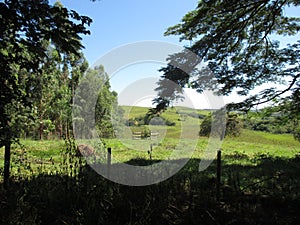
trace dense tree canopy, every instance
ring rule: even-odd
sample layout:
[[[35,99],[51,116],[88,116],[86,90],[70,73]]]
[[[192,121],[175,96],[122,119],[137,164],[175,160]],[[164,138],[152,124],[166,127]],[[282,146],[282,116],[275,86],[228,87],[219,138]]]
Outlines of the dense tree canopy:
[[[1,86],[0,91],[0,146],[5,145],[5,166],[4,170],[5,182],[7,181],[8,176],[10,149],[11,142],[20,136],[20,125],[24,117],[28,117],[31,113],[35,88],[32,84],[37,82],[36,81],[43,72],[44,67],[42,66],[48,56],[47,54],[49,45],[56,49],[58,53],[57,58],[59,62],[63,56],[73,54],[80,57],[80,49],[83,48],[80,35],[89,33],[86,27],[90,25],[91,19],[85,16],[80,16],[77,12],[64,8],[60,3],[56,3],[54,6],[50,5],[47,0],[5,0],[0,2],[0,73],[1,71],[0,82]]]
[[[73,114],[73,120],[75,137],[79,139],[95,137],[96,133],[101,138],[109,138],[114,137],[116,131],[121,122],[123,111],[118,107],[117,94],[115,91],[111,91],[110,88],[109,75],[105,71],[103,66],[97,66],[92,69],[88,69],[80,81],[79,86],[77,87],[74,99]]]
[[[221,95],[228,95],[233,92],[246,97],[244,101],[227,105],[227,110],[241,110],[247,112],[255,106],[266,103],[275,103],[281,107],[277,108],[286,112],[285,121],[293,121],[294,136],[299,140],[300,122],[299,118],[300,110],[299,106],[300,80],[300,40],[285,46],[280,44],[277,37],[293,36],[298,35],[300,28],[300,17],[291,17],[286,14],[286,8],[291,7],[296,7],[300,6],[300,1],[294,0],[201,0],[198,4],[196,9],[186,14],[180,23],[167,29],[165,35],[179,35],[181,40],[188,41],[192,44],[183,51],[170,56],[168,60],[169,64],[160,70],[163,74],[157,86],[158,97],[154,101],[156,108],[151,110],[153,114],[168,107],[171,102],[178,99],[182,92],[182,88],[187,87],[194,88],[200,93],[204,90],[212,90]],[[201,61],[207,63],[207,67],[198,69],[197,66]],[[250,91],[264,84],[268,84],[261,87],[262,91],[254,93]],[[167,80],[175,82],[174,88],[165,85]],[[191,52],[199,56],[199,59],[191,56]],[[183,72],[180,68],[186,68]]]
[[[32,102],[32,86],[30,85],[36,77],[35,75],[41,72],[41,64],[47,57],[47,50],[50,42],[58,51],[58,59],[63,54],[67,54],[71,53],[79,55],[79,51],[82,47],[80,34],[88,34],[89,32],[85,26],[91,24],[91,19],[84,16],[80,16],[74,11],[70,11],[58,4],[52,6],[48,4],[48,1],[12,1],[4,1],[0,3],[1,33],[0,43],[1,55],[0,59],[1,81],[1,104],[0,111],[1,115],[0,126],[0,145],[4,145],[4,142],[9,141],[19,134],[12,132],[10,113],[7,113],[7,108],[15,102],[24,106],[30,106]],[[19,85],[22,81],[23,86]]]
[[[63,136],[68,137],[71,123],[72,99],[76,87],[80,79],[83,75],[88,66],[88,64],[83,55],[78,56],[73,54],[64,55],[62,59],[60,59],[58,51],[50,46],[47,52],[47,57],[40,64],[40,72],[33,75],[35,77],[30,85],[32,91],[31,98],[33,105],[34,112],[32,113],[33,121],[22,132],[25,137],[29,136],[36,139],[59,137],[62,138]]]
[[[227,95],[235,91],[240,95],[247,96],[247,100],[237,104],[231,104],[228,108],[248,111],[252,106],[276,100],[288,93],[291,101],[298,98],[300,86],[300,41],[283,46],[274,37],[292,36],[298,34],[300,27],[300,18],[287,16],[284,10],[288,7],[296,7],[300,6],[300,1],[294,0],[200,0],[196,9],[186,14],[180,23],[168,29],[165,35],[179,35],[181,40],[190,41],[191,45],[188,49],[201,57],[208,65],[214,76],[210,76],[204,71],[199,71],[194,67],[200,62],[190,60],[188,53],[182,52],[169,57],[169,65],[160,70],[164,73],[157,88],[159,95],[154,101],[157,105],[156,110],[164,109],[180,94],[180,90],[171,90],[168,94],[160,95],[165,88],[163,80],[167,79],[173,81],[181,87],[191,87],[201,92],[205,89],[211,89],[220,94]],[[250,91],[259,86],[267,83],[285,85],[282,89],[273,84],[259,93],[249,96]],[[186,73],[174,66],[174,62],[182,64],[182,67],[187,68],[190,73]]]

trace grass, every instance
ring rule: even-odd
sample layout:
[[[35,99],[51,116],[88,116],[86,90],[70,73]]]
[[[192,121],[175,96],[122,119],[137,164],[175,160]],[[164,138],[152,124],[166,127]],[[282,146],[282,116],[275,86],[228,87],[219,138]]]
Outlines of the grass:
[[[242,153],[249,155],[250,157],[254,155],[261,154],[268,154],[274,157],[280,157],[291,158],[296,154],[300,152],[300,143],[294,139],[292,135],[286,134],[274,134],[262,132],[247,130],[243,130],[241,137],[230,138],[226,138],[223,144],[224,153],[225,152],[231,153],[236,151]]]
[[[284,134],[273,134],[248,130],[243,130],[242,135],[238,137],[226,137],[221,145],[223,158],[229,163],[238,163],[246,165],[256,165],[254,158],[266,156],[272,157],[291,158],[300,153],[300,143],[293,139],[292,135]],[[169,138],[168,136],[162,139],[148,140],[132,140],[104,139],[105,145],[112,148],[113,163],[126,162],[136,158],[145,160],[149,160],[150,156],[148,152],[150,149],[150,145],[152,145],[152,151],[151,156],[152,160],[165,160],[170,159],[171,154],[175,151],[178,153],[176,157],[178,158],[182,157],[186,159],[187,155],[183,150],[194,151],[191,158],[194,159],[202,159],[203,153],[207,146],[208,138],[200,136],[198,140],[187,139],[182,141],[176,138]],[[20,168],[26,169],[30,167],[33,173],[37,174],[44,171],[59,170],[60,165],[65,147],[64,141],[52,140],[37,141],[31,140],[21,140],[23,148],[17,145],[13,145],[12,152],[12,174],[16,175],[20,172]],[[4,148],[0,148],[0,168],[3,168],[4,152]],[[172,132],[176,132],[176,128],[172,127],[169,131],[169,136],[175,137],[179,134],[171,136]],[[104,160],[106,153],[102,152]]]
[[[56,141],[50,140],[37,141],[33,140],[22,140],[21,142],[24,146],[26,150],[27,147],[33,157],[40,158],[58,157],[60,153],[64,148],[65,147],[64,142],[63,140],[54,140]]]
[[[116,184],[99,176],[87,166],[83,166],[71,157],[69,146],[63,141],[43,141],[21,140],[25,147],[13,146],[12,164],[13,179],[9,190],[4,190],[0,185],[0,224],[146,224],[246,224],[273,224],[277,225],[290,224],[299,224],[299,189],[300,185],[299,176],[299,142],[295,141],[291,135],[280,135],[244,130],[240,137],[226,137],[222,146],[222,169],[220,201],[216,201],[216,165],[215,160],[205,171],[199,172],[198,168],[203,152],[208,142],[208,138],[201,137],[197,140],[195,151],[191,159],[184,168],[172,177],[160,183],[144,187],[134,187]],[[167,159],[173,151],[178,151],[178,139],[167,137],[162,140],[126,140],[108,139],[104,140],[106,147],[111,147],[114,160],[125,162],[137,165],[148,165],[163,159]],[[147,151],[152,142],[156,142],[150,160]],[[186,138],[182,143],[189,148],[193,148],[192,141]],[[3,148],[0,148],[0,169],[3,164]]]
[[[158,139],[131,140],[130,134],[128,139],[102,139],[105,148],[100,147],[95,150],[102,152],[101,160],[106,161],[106,147],[112,147],[113,166],[117,166],[121,162],[136,165],[149,165],[165,159],[172,161],[171,156],[174,152],[178,153],[175,158],[186,158],[185,149],[194,151],[189,162],[180,171],[170,178],[160,183],[144,187],[135,187],[122,185],[111,182],[95,173],[89,166],[85,166],[81,159],[75,156],[75,143],[56,140],[35,141],[31,140],[20,140],[23,146],[13,145],[12,152],[12,181],[9,190],[5,190],[0,186],[0,224],[146,224],[255,224],[299,224],[299,210],[300,198],[299,194],[300,182],[299,177],[300,143],[294,140],[291,134],[273,134],[248,130],[243,130],[240,137],[226,137],[222,144],[222,168],[220,190],[220,201],[216,201],[216,160],[206,170],[199,172],[198,168],[208,143],[208,138],[204,137],[190,138],[195,136],[195,127],[199,128],[200,120],[196,118],[193,110],[182,107],[170,109],[162,115],[168,119],[176,122],[176,126],[156,126],[150,127],[161,133]],[[124,107],[128,117],[134,117],[143,116],[148,110],[140,107]],[[4,149],[0,147],[0,183],[3,176],[3,161]],[[186,138],[180,140],[181,129],[186,128],[185,133]],[[200,116],[208,113],[208,111],[197,111]],[[92,141],[77,140],[92,145]],[[151,160],[148,152],[152,143]],[[187,116],[180,117],[176,110]]]
[[[211,111],[207,110],[198,110],[182,107],[173,107],[159,115],[165,119],[176,122],[175,126],[149,126],[150,130],[160,132],[159,138],[154,140],[132,140],[130,136],[126,139],[104,139],[106,147],[111,147],[113,151],[113,156],[114,162],[126,162],[134,158],[138,158],[148,160],[151,156],[148,153],[151,144],[153,145],[151,158],[157,160],[164,160],[169,158],[173,151],[180,149],[186,149],[194,151],[192,158],[200,160],[203,155],[203,151],[207,148],[208,139],[204,137],[197,137],[198,140],[193,139],[197,134],[201,120],[194,115],[206,115]],[[247,130],[243,130],[242,135],[238,137],[226,137],[222,145],[223,157],[228,157],[232,160],[232,155],[246,155],[249,159],[262,155],[266,155],[276,157],[292,158],[299,153],[300,145],[290,134],[276,134]],[[41,164],[49,170],[52,165],[57,167],[62,159],[62,153],[65,147],[64,141],[46,141],[20,140],[25,148],[15,145],[13,147],[12,166],[14,174],[18,172],[15,168],[26,161],[35,170],[41,167]],[[143,117],[149,110],[143,107],[136,107],[122,106],[125,112],[124,119]],[[182,134],[182,129],[184,134],[184,147],[179,146],[179,141]],[[3,147],[0,151],[0,171],[3,164]],[[240,163],[250,163],[245,160],[240,159]],[[27,158],[23,162],[18,159],[23,157]],[[142,127],[133,127],[140,130],[145,129]],[[182,154],[180,156],[184,157],[186,155]]]
[[[59,165],[62,159],[62,152],[64,151],[65,147],[64,141],[54,140],[45,140],[41,141],[31,140],[20,140],[21,146],[17,144],[12,145],[11,150],[11,175],[14,177],[19,177],[25,174],[29,178],[34,175],[47,172],[51,173],[55,171],[59,170]],[[4,159],[4,146],[0,150],[0,172],[3,171]],[[1,173],[0,181],[3,178]]]
[[[291,158],[300,152],[300,143],[294,139],[292,135],[272,134],[248,130],[243,130],[241,137],[227,137],[225,138],[221,147],[224,156],[236,154],[244,154],[251,158],[259,155],[266,154],[273,157],[278,157]],[[127,162],[129,155],[132,157],[141,157],[145,159],[150,159],[147,152],[150,148],[150,144],[156,142],[149,140],[129,140],[131,145],[122,145],[122,141],[108,140],[108,145],[112,146],[114,156],[121,162]],[[166,159],[172,151],[178,148],[178,139],[166,138],[153,147],[153,152],[152,156],[156,159]],[[204,137],[199,137],[193,156],[193,158],[201,158],[203,151],[207,147],[208,139]],[[184,145],[188,148],[194,149],[193,141],[187,139]]]

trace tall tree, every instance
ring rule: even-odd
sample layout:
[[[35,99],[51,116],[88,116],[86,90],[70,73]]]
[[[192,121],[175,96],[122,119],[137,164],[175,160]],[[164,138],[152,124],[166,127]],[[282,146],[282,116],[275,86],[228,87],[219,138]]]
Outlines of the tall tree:
[[[235,104],[230,104],[228,108],[248,111],[251,107],[277,99],[288,93],[292,96],[296,96],[300,88],[300,41],[283,46],[273,37],[280,37],[297,35],[300,29],[300,17],[288,17],[285,13],[286,7],[299,7],[300,0],[200,0],[196,9],[186,14],[180,23],[168,29],[164,35],[179,35],[181,40],[190,41],[191,46],[187,47],[188,51],[172,55],[169,59],[169,65],[160,70],[164,73],[157,88],[159,96],[153,101],[157,103],[156,111],[166,108],[175,97],[181,94],[179,90],[170,90],[168,94],[159,95],[166,88],[164,84],[166,79],[173,81],[181,87],[191,87],[201,92],[205,89],[211,89],[220,94],[227,95],[235,91],[242,96],[248,96],[245,101]],[[195,53],[208,64],[208,67],[215,75],[210,77],[205,71],[199,71],[194,67],[200,62],[190,60],[189,51]],[[269,83],[285,85],[282,89],[272,85],[259,93],[249,96],[251,90],[265,83]],[[187,73],[174,66],[178,64],[187,69]]]
[[[47,118],[45,118],[45,122],[50,121],[50,125],[51,124],[56,127],[60,134],[60,139],[64,134],[65,138],[69,136],[69,132],[72,124],[71,121],[72,103],[74,95],[74,92],[80,78],[84,73],[88,67],[88,64],[84,56],[81,52],[75,53],[67,52],[69,53],[60,53],[50,45],[49,47],[51,59],[46,59],[52,66],[45,72],[45,76],[49,78],[49,74],[53,74],[50,79],[46,79],[47,85],[45,82],[44,86],[49,86],[50,82],[50,89],[52,89],[52,97],[51,101],[48,101],[48,107]],[[60,2],[56,2],[54,6],[62,8],[63,6]],[[49,95],[49,91],[44,90],[45,95]],[[44,121],[40,120],[41,124],[43,127],[43,122]],[[48,131],[45,128],[44,131]]]
[[[40,64],[46,56],[48,44],[44,43],[48,41],[57,49],[59,53],[73,53],[79,55],[79,51],[82,47],[80,34],[90,34],[86,27],[90,25],[91,19],[85,16],[81,16],[76,12],[72,10],[70,11],[60,5],[50,6],[47,0],[5,0],[0,3],[0,28],[1,32],[0,39],[0,72],[1,70],[0,82],[1,86],[0,91],[0,146],[5,146],[4,184],[7,185],[9,177],[10,157],[10,147],[12,142],[19,137],[20,133],[15,131],[12,121],[14,121],[13,115],[9,112],[16,105],[21,105],[23,108],[32,106],[32,100],[30,81],[34,78],[33,74],[38,73],[40,69]],[[25,81],[21,89],[20,81]],[[23,74],[19,71],[25,71]]]
[[[76,91],[73,114],[74,118],[75,130],[75,136],[79,138],[88,138],[93,136],[93,132],[97,132],[98,135],[102,138],[109,138],[114,136],[114,128],[116,128],[121,121],[119,121],[122,116],[122,110],[118,107],[117,96],[116,92],[110,90],[109,76],[105,71],[103,66],[98,66],[93,69],[89,69],[81,80],[78,88]],[[96,130],[92,130],[93,127]]]

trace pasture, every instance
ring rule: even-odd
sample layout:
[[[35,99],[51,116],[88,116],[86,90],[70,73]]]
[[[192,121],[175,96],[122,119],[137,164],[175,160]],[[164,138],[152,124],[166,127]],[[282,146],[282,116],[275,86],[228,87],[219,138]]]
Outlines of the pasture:
[[[188,126],[199,126],[200,120],[191,114],[185,117],[184,122],[172,108],[165,116],[166,120],[175,121],[176,125],[168,126],[153,126],[163,137],[135,140],[129,139],[102,139],[100,150],[103,151],[103,158],[98,159],[106,162],[105,154],[108,147],[112,148],[112,166],[117,165],[121,162],[135,165],[150,165],[162,160],[169,160],[172,152],[180,150],[181,146],[193,151],[191,158],[188,162],[180,171],[170,178],[162,182],[144,187],[127,186],[114,183],[102,177],[96,173],[86,164],[84,159],[78,157],[75,150],[77,143],[73,140],[47,140],[39,141],[22,139],[19,145],[15,144],[12,149],[11,182],[10,188],[6,190],[0,187],[0,224],[165,224],[299,224],[299,199],[300,181],[299,177],[300,165],[300,145],[290,134],[273,134],[243,129],[240,137],[226,137],[222,143],[221,180],[220,193],[217,193],[216,172],[216,160],[204,171],[199,172],[198,168],[209,139],[205,137],[197,137],[196,141],[188,138],[179,141],[180,131],[183,122]],[[144,115],[146,109],[137,107],[130,111],[130,118],[137,118]],[[3,148],[0,148],[0,175],[2,180],[3,166]],[[145,129],[144,125],[134,127],[136,129]],[[151,158],[148,152],[152,144]],[[191,113],[184,108],[186,114]],[[203,110],[199,115],[207,112]],[[187,135],[193,137],[193,133]],[[219,194],[219,199],[215,198]]]
[[[270,157],[275,158],[290,159],[296,156],[300,151],[300,143],[293,139],[292,135],[284,134],[273,134],[248,130],[243,130],[242,135],[238,137],[226,137],[221,146],[223,159],[227,163],[236,163],[241,164],[256,165],[255,159],[261,157]],[[37,175],[40,173],[55,173],[60,168],[66,148],[65,141],[61,140],[45,140],[41,141],[29,140],[21,140],[22,146],[15,144],[12,149],[12,176],[22,175],[20,171],[28,175]],[[152,143],[152,160],[167,160],[171,153],[177,149],[178,139],[168,137],[163,140],[156,139],[152,140],[135,140],[103,139],[102,142],[105,142],[105,145],[112,148],[113,163],[117,163],[121,162],[125,163],[133,159],[150,160],[148,151]],[[200,160],[202,155],[208,144],[208,138],[204,137],[199,137],[196,144],[194,140],[184,140],[183,145],[190,151],[194,151],[191,158]],[[0,148],[0,169],[3,169],[3,162],[4,148]],[[107,154],[106,151],[102,153]]]

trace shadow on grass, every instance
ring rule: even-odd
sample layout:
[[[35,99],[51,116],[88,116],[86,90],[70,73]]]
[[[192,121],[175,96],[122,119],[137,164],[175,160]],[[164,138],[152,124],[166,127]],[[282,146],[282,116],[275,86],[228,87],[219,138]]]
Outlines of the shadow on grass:
[[[155,164],[161,162],[161,160],[153,160],[141,158],[136,158],[132,159],[126,162],[126,164],[132,165],[135,166],[147,166]]]
[[[126,186],[114,183],[101,177],[88,166],[82,167],[79,173],[73,176],[47,175],[40,175],[29,180],[21,180],[12,182],[8,190],[0,189],[0,224],[115,224],[229,224],[300,224],[299,212],[300,206],[299,194],[300,186],[300,156],[291,159],[273,158],[266,155],[261,155],[253,159],[242,156],[243,160],[252,160],[252,164],[243,165],[232,163],[234,159],[240,159],[240,155],[224,157],[222,168],[221,200],[216,202],[216,183],[215,174],[216,166],[215,161],[206,171],[198,172],[199,159],[190,160],[186,166],[174,176],[163,182],[145,187],[138,187]],[[127,163],[138,165],[148,165],[158,162],[139,159],[133,159]]]

